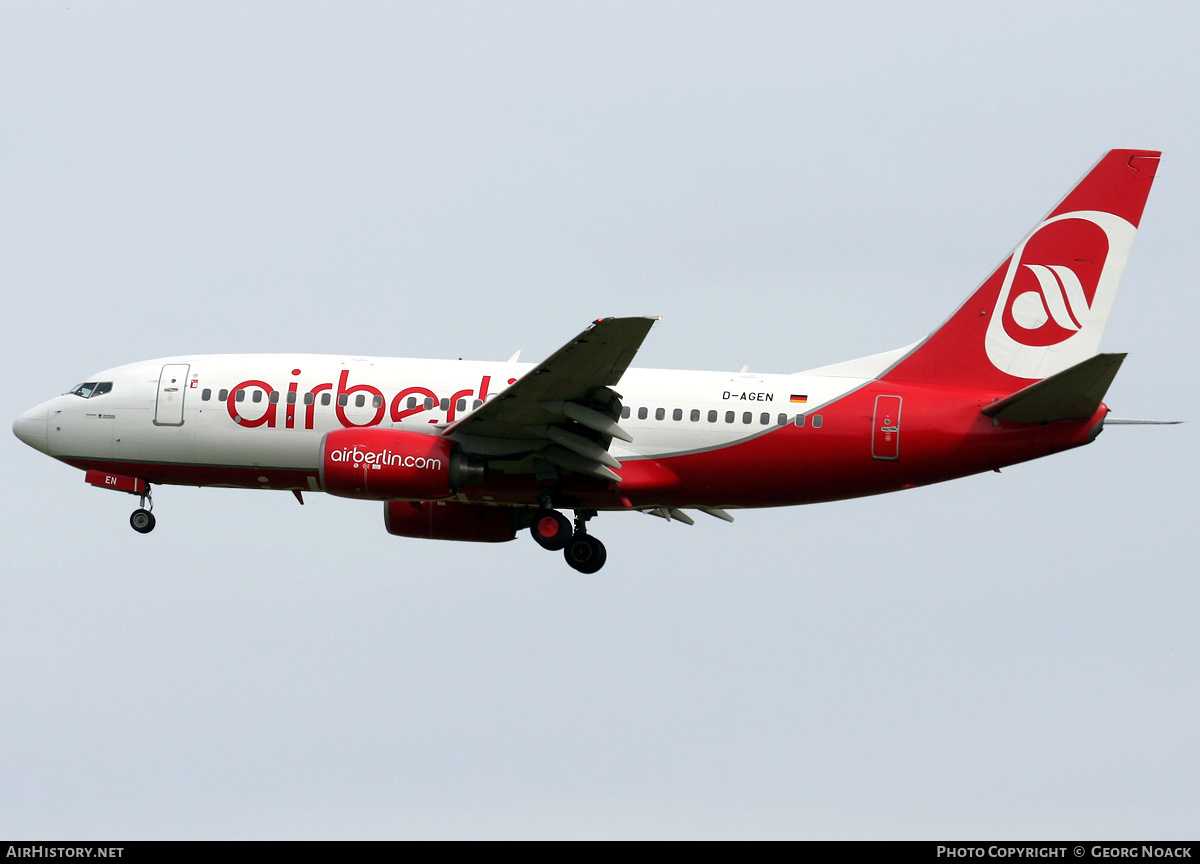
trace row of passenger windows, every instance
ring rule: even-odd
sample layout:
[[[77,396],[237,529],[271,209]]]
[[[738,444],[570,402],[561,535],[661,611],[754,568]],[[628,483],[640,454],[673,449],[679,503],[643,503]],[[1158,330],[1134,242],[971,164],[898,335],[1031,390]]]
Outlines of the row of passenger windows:
[[[285,394],[287,404],[296,404],[298,395],[295,391],[282,394],[278,391],[266,392],[257,388],[250,390],[250,402],[261,403],[265,395],[270,403],[278,403]],[[450,411],[450,400],[446,398],[437,401],[428,397],[423,400],[422,408],[432,410],[436,407],[443,411]],[[755,421],[754,411],[741,412],[741,424],[752,425]],[[726,410],[724,414],[724,423],[731,424],[737,422],[738,411]],[[772,421],[770,412],[763,412],[758,415],[758,425],[768,426]],[[366,407],[366,395],[361,393],[354,396],[354,407],[361,408]],[[716,410],[709,410],[706,417],[707,423],[717,423],[721,413]],[[304,405],[312,405],[317,401],[315,393],[305,392],[302,400]],[[383,396],[372,395],[371,408],[378,409],[384,405]],[[320,394],[319,402],[323,406],[331,405],[332,393],[325,392]],[[659,421],[666,420],[666,408],[654,408],[654,419]],[[678,422],[683,420],[684,410],[676,407],[671,413],[671,419]],[[649,407],[638,407],[637,418],[642,421],[649,418]],[[700,422],[702,412],[698,409],[691,409],[689,415],[690,422]],[[234,392],[234,400],[239,403],[245,401],[247,392],[244,388]],[[814,428],[821,428],[823,420],[822,415],[812,415],[811,424]],[[213,393],[212,389],[206,388],[201,391],[201,401],[211,401]],[[410,410],[418,408],[417,397],[408,397],[405,407]],[[345,393],[338,395],[338,404],[343,407],[348,406],[350,397]],[[229,396],[229,389],[220,389],[217,393],[218,401],[225,402]],[[457,413],[466,411],[467,399],[459,399],[455,407]],[[782,426],[789,424],[788,415],[781,413],[776,418],[777,425]],[[806,414],[797,414],[794,421],[796,426],[803,427],[806,422]],[[629,419],[632,415],[632,408],[627,406],[622,409],[622,419]],[[476,399],[472,403],[472,411],[482,406],[482,400]],[[80,390],[90,385],[81,385]],[[88,395],[99,395],[93,392]]]
[[[747,411],[741,413],[741,424],[752,425],[756,421],[754,412]],[[737,422],[739,412],[728,410],[724,412],[724,423],[731,424]],[[768,412],[763,412],[757,416],[759,425],[771,425],[772,415]],[[717,423],[721,413],[716,410],[708,410],[706,420],[710,423]],[[683,421],[684,409],[676,408],[671,411],[671,420],[676,421]],[[654,409],[654,419],[659,421],[666,420],[666,409],[660,407]],[[650,408],[638,407],[636,416],[640,420],[648,420]],[[690,422],[700,422],[702,412],[698,409],[691,409],[689,416]],[[777,426],[789,425],[788,414],[780,413],[776,419]],[[814,428],[821,428],[823,421],[822,415],[812,415],[811,424]],[[802,427],[806,424],[806,415],[798,414],[795,418],[795,425]],[[629,419],[632,415],[632,408],[627,406],[622,409],[622,419]]]
[[[296,404],[298,394],[293,391],[283,395],[278,391],[271,391],[265,395],[270,403],[278,403],[284,395],[288,404]],[[445,397],[439,402],[427,397],[423,401],[422,407],[426,410],[432,410],[437,406],[443,411],[449,411],[451,401]],[[263,400],[265,391],[256,388],[249,391],[251,402],[260,404]],[[365,407],[367,403],[367,395],[359,393],[355,396],[353,402],[354,406],[360,408]],[[302,398],[303,405],[312,405],[317,401],[316,394],[307,391]],[[320,393],[319,403],[323,406],[329,406],[333,400],[330,392]],[[383,396],[373,395],[371,399],[371,407],[377,409],[384,405]],[[242,402],[246,400],[247,391],[243,388],[234,392],[235,402]],[[350,395],[342,393],[338,397],[338,405],[344,407],[350,405]],[[200,395],[201,401],[208,401],[212,399],[213,391],[209,388],[204,388]],[[225,402],[229,397],[229,390],[222,389],[217,392],[218,401]],[[466,411],[467,399],[458,399],[455,410],[461,412]],[[406,404],[407,409],[415,409],[418,405],[418,398],[408,397]],[[481,406],[483,401],[475,399],[472,405],[472,410]]]

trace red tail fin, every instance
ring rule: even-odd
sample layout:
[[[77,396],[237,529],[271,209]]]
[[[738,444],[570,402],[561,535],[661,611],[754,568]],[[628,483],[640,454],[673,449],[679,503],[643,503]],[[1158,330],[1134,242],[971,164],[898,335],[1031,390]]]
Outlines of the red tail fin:
[[[947,321],[883,376],[884,380],[929,383],[1013,391],[1086,360],[1097,351],[1158,164],[1159,151],[1113,150],[1106,154],[997,269]]]

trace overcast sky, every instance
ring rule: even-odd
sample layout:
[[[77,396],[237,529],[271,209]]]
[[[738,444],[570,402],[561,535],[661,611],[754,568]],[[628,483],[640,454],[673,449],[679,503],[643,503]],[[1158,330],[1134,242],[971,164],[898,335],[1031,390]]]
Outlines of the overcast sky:
[[[788,373],[912,343],[940,323],[1108,148],[1161,148],[1165,155],[1102,348],[1130,353],[1107,398],[1117,416],[1189,420],[1188,426],[1109,428],[1092,446],[1007,470],[890,496],[671,524],[636,514],[603,515],[590,526],[609,548],[605,570],[585,578],[523,536],[506,545],[448,544],[388,537],[379,505],[283,493],[164,487],[156,494],[157,531],[137,536],[126,524],[135,499],[86,486],[81,475],[4,435],[0,600],[0,836],[49,838],[656,837],[1195,839],[1200,828],[1200,569],[1197,565],[1197,203],[1200,199],[1200,9],[1194,3],[726,3],[2,3],[0,7],[0,278],[6,325],[0,348],[4,422],[104,367],[187,352],[307,352],[539,360],[601,315],[661,315],[636,365]]]

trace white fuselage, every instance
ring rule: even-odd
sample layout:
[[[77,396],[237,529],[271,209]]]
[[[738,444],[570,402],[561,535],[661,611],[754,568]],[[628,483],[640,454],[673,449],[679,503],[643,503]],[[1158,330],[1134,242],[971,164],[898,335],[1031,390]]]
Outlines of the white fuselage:
[[[345,427],[374,425],[437,434],[533,368],[533,364],[317,355],[200,355],[158,359],[98,372],[87,380],[112,383],[111,391],[88,398],[66,393],[26,413],[27,423],[45,423],[44,451],[60,459],[261,469],[268,480],[260,485],[278,488],[269,475],[272,470],[301,471],[317,476],[320,440],[325,433]],[[611,453],[619,460],[649,458],[725,447],[792,421],[800,413],[810,413],[869,381],[879,362],[831,375],[804,373],[786,375],[642,369],[628,369],[619,387],[627,414],[621,421],[634,442],[612,441]]]

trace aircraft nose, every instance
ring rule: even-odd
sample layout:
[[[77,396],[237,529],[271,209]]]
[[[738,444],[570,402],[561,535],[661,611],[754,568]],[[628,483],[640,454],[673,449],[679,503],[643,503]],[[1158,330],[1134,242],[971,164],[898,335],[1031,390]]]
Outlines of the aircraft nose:
[[[13,423],[13,432],[21,441],[39,451],[45,453],[48,448],[48,434],[47,430],[48,404],[44,403],[20,415]]]

